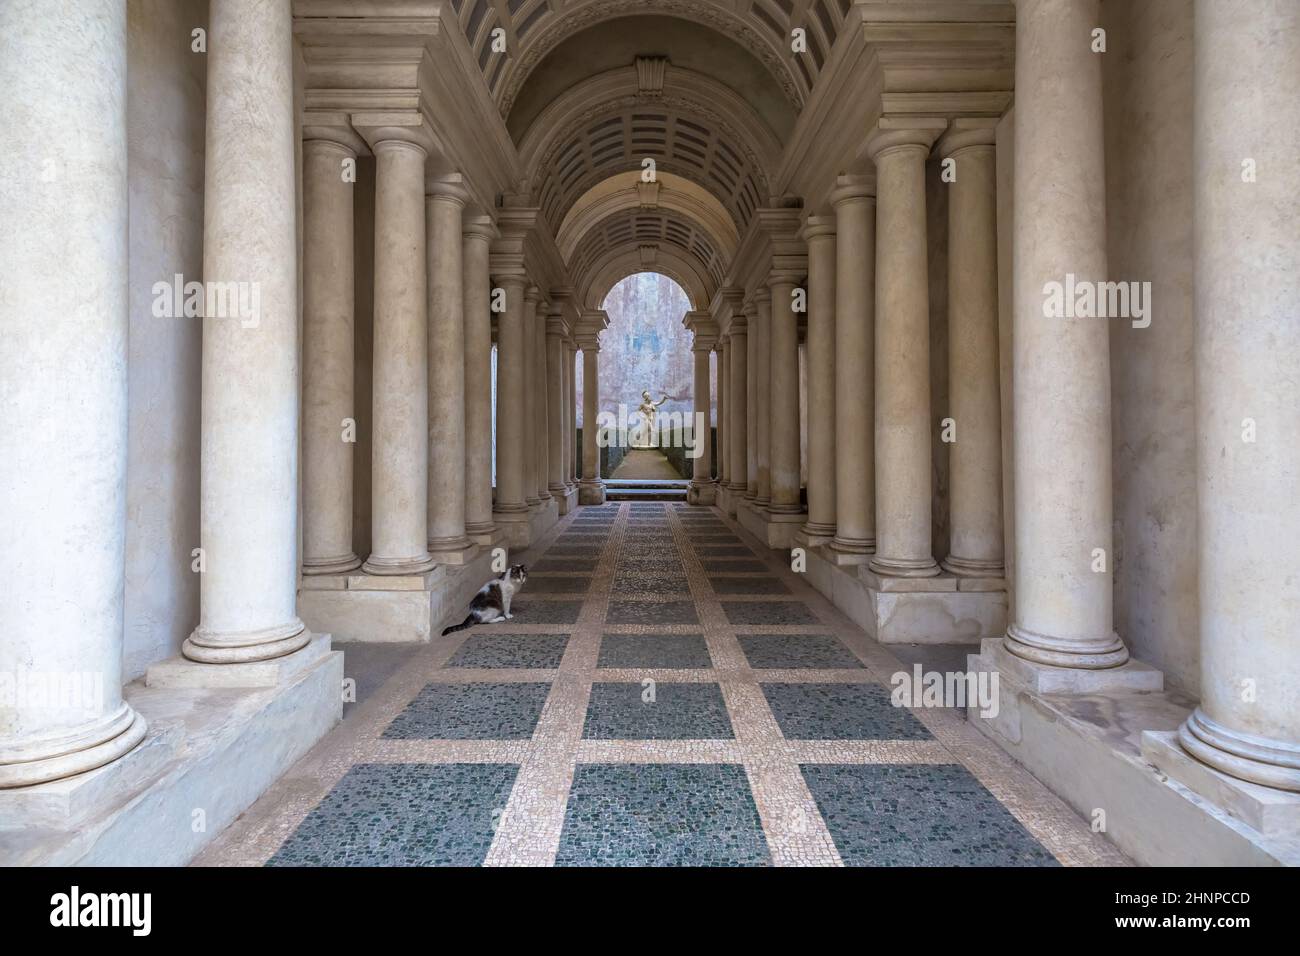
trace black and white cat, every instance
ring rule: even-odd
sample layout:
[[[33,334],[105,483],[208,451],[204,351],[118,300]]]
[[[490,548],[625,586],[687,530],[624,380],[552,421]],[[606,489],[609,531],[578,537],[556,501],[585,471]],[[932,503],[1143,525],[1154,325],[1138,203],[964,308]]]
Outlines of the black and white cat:
[[[483,623],[498,623],[511,619],[510,607],[513,596],[522,589],[527,577],[527,568],[521,564],[511,567],[496,579],[490,581],[482,587],[472,600],[467,617],[459,624],[448,627],[442,632],[442,636]]]

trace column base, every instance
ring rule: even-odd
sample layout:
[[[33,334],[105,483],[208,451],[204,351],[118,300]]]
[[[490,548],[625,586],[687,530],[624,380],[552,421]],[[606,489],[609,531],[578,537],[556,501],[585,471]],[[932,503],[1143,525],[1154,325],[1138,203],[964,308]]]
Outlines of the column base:
[[[881,644],[970,644],[985,638],[999,638],[1006,630],[1008,607],[1006,590],[964,589],[965,580],[947,574],[923,578],[902,578],[878,575],[861,563],[843,563],[844,559],[863,556],[838,554],[831,545],[808,549],[805,572],[809,583],[866,632]]]
[[[1255,786],[1293,794],[1300,792],[1300,746],[1234,731],[1208,717],[1198,708],[1178,730],[1178,741],[1186,752],[1219,773]],[[1294,822],[1300,826],[1300,814],[1296,814]],[[1300,797],[1296,797],[1298,809]]]
[[[362,562],[361,558],[355,554],[349,553],[343,556],[324,558],[307,558],[303,559],[302,573],[306,575],[346,573],[361,566]]]
[[[1005,578],[1005,569],[1002,560],[966,559],[950,555],[941,562],[942,569],[954,575],[963,577],[982,578]]]
[[[1097,809],[1104,809],[1105,837],[1141,866],[1225,866],[1300,865],[1300,831],[1287,804],[1295,795],[1271,791],[1222,775],[1191,757],[1179,746],[1176,730],[1188,717],[1190,704],[1179,692],[1134,693],[1121,688],[1084,694],[1042,694],[1018,680],[1015,671],[1002,669],[995,658],[1001,641],[985,641],[980,654],[969,656],[969,669],[977,674],[994,673],[998,676],[996,713],[981,714],[977,707],[967,707],[967,721],[1008,753],[1086,819],[1097,820]]]
[[[467,524],[466,533],[472,542],[481,546],[491,547],[500,539],[500,531],[495,523],[491,521]]]
[[[405,576],[421,574],[431,569],[436,563],[427,551],[422,554],[411,557],[399,558],[388,558],[372,554],[361,566],[361,571],[368,575],[388,575]]]
[[[285,671],[281,683],[243,688],[229,686],[219,694],[184,686],[152,686],[140,679],[124,687],[125,698],[148,729],[139,745],[115,761],[64,780],[0,792],[0,866],[184,866],[255,801],[342,718],[343,654],[329,650],[329,636],[315,635],[304,666]],[[164,663],[209,674],[233,671],[179,660]],[[194,827],[193,808],[203,808],[205,826]]]
[[[713,481],[692,481],[687,490],[687,503],[693,505],[710,506],[714,504],[717,498],[717,484]]]
[[[606,488],[604,482],[598,479],[584,479],[579,483],[578,505],[603,505],[606,500]]]
[[[462,620],[471,598],[493,575],[491,549],[475,549],[473,556],[463,565],[443,564],[422,575],[402,576],[373,576],[361,574],[304,580],[298,595],[299,612],[312,629],[331,633],[336,643],[423,643],[435,638],[446,624]]]
[[[805,548],[814,547],[821,547],[829,545],[834,538],[836,528],[834,524],[808,520],[795,535],[796,542]]]
[[[96,721],[92,726],[73,735],[26,742],[0,751],[0,790],[31,787],[52,782],[100,768],[126,755],[144,739],[148,725],[125,700],[116,712]]]
[[[875,537],[860,538],[848,537],[837,533],[827,547],[825,557],[834,564],[841,567],[867,565],[875,554]]]
[[[467,536],[430,541],[428,545],[430,554],[436,565],[463,565],[469,562],[478,552],[478,546]]]
[[[737,519],[743,528],[766,544],[770,549],[787,550],[794,546],[794,535],[803,524],[806,517],[803,512],[774,512],[767,508],[760,507],[757,502],[745,501],[737,510]]]
[[[251,663],[279,658],[293,653],[306,646],[310,639],[310,634],[301,620],[296,617],[282,625],[253,632],[217,633],[206,630],[200,625],[182,645],[182,656],[196,663],[225,665]]]
[[[1023,658],[1013,651],[1008,635],[1017,627],[1013,624],[1008,629],[1007,636],[985,640],[981,653],[1005,673],[1013,675],[1016,681],[1036,693],[1047,694],[1090,694],[1124,692],[1154,692],[1163,690],[1163,673],[1149,665],[1127,658],[1122,664],[1105,668],[1093,668],[1051,665]]]
[[[1064,669],[1101,670],[1120,667],[1129,660],[1128,650],[1117,635],[1112,634],[1109,639],[1092,641],[1087,643],[1057,638],[1035,632],[1014,623],[1008,627],[1004,645],[1009,653],[1030,663]]]
[[[940,574],[942,570],[932,557],[921,559],[900,559],[883,556],[878,553],[867,563],[870,570],[881,576],[908,578],[932,577]]]
[[[552,496],[557,504],[559,516],[567,514],[576,509],[578,492],[576,485],[570,486],[566,484],[552,488]]]

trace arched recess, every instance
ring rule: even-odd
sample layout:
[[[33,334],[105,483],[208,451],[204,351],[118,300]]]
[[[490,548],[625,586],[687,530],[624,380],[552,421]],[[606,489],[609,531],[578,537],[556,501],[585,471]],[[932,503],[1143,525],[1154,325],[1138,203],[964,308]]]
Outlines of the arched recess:
[[[791,0],[751,0],[751,11],[736,12],[734,0],[570,0],[563,13],[540,17],[523,42],[511,47],[512,57],[487,79],[504,117],[509,117],[527,81],[532,84],[547,60],[572,59],[566,56],[565,44],[584,32],[600,38],[604,46],[614,46],[614,30],[608,28],[609,22],[649,16],[683,21],[707,28],[743,50],[762,66],[773,86],[795,113],[802,107],[811,89],[811,78],[806,70],[800,70],[791,49],[789,32],[777,24],[775,17],[756,15],[772,10],[781,18],[780,7]],[[522,7],[529,0],[508,0]],[[546,0],[546,6],[558,5],[556,0]],[[481,0],[461,0],[473,5]],[[809,0],[795,0],[804,7]]]
[[[547,106],[529,127],[519,144],[527,191],[549,221],[560,222],[580,197],[608,177],[627,170],[641,171],[644,159],[653,158],[658,170],[678,174],[706,188],[726,209],[741,232],[756,209],[768,198],[770,181],[781,154],[781,142],[770,127],[745,99],[725,85],[694,72],[663,64],[662,88],[650,95],[644,91],[644,62],[604,73],[575,85]]]
[[[630,171],[610,177],[589,190],[576,201],[557,231],[556,242],[562,257],[569,263],[580,243],[591,233],[617,217],[652,211],[663,211],[688,222],[707,237],[708,243],[724,263],[729,263],[739,242],[739,234],[727,211],[712,194],[690,181],[670,173],[660,173],[655,183],[645,183],[638,172]]]
[[[585,309],[600,309],[611,289],[620,281],[630,275],[642,272],[660,272],[677,282],[687,294],[692,310],[706,309],[712,297],[713,288],[708,276],[702,271],[698,260],[673,248],[658,248],[652,258],[646,258],[641,249],[632,244],[626,247],[607,250],[600,260],[592,264],[591,268],[576,280],[577,296]]]

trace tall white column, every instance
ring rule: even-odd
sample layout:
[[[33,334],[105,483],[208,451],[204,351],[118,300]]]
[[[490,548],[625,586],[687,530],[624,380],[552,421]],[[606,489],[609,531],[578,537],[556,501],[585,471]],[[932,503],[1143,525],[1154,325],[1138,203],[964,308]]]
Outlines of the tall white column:
[[[808,518],[802,530],[812,544],[829,543],[836,530],[835,424],[837,413],[835,405],[836,374],[835,365],[835,269],[836,247],[835,221],[833,217],[809,216],[803,232],[808,252],[808,326],[806,343],[809,434],[808,439]]]
[[[603,504],[605,496],[605,487],[600,475],[600,463],[597,419],[599,412],[599,344],[597,334],[586,334],[579,339],[583,357],[583,475],[579,485],[580,504]]]
[[[563,362],[565,351],[565,326],[561,315],[553,315],[547,318],[545,330],[547,376],[546,383],[548,453],[547,457],[548,479],[548,489],[552,496],[563,498],[567,490],[564,478],[564,419]]]
[[[504,515],[515,515],[528,510],[526,499],[526,478],[528,458],[525,437],[528,431],[525,422],[525,403],[527,368],[525,345],[525,302],[526,276],[520,273],[500,275],[496,278],[504,293],[505,310],[499,314],[498,324],[497,397],[497,478],[495,512]]]
[[[875,549],[875,442],[874,431],[875,384],[875,186],[847,178],[840,181],[829,197],[835,212],[835,376],[834,381],[836,530],[830,548],[850,561],[863,562]]]
[[[303,574],[336,574],[353,570],[362,564],[352,545],[354,444],[345,437],[345,421],[354,419],[354,273],[353,184],[343,178],[344,162],[356,160],[356,153],[349,145],[325,139],[311,139],[303,143],[303,480]]]
[[[0,718],[0,788],[42,783],[100,767],[127,752],[143,738],[147,725],[121,697],[127,442],[127,249],[126,14],[123,0],[0,3],[0,154],[6,157],[6,174],[0,178],[0,397],[0,573],[10,585],[0,637],[0,679],[11,683]],[[49,682],[76,692],[43,700],[38,690]]]
[[[939,129],[925,126],[877,132],[867,146],[877,168],[877,222],[879,234],[889,240],[877,244],[875,328],[876,553],[868,565],[878,574],[903,577],[933,576],[940,572],[932,554],[928,256],[925,204],[925,161]]]
[[[489,217],[478,217],[463,221],[463,282],[465,358],[464,369],[465,393],[465,483],[466,534],[485,540],[496,530],[492,515],[492,357],[490,294],[490,243],[497,233]]]
[[[703,422],[702,427],[696,434],[696,440],[700,442],[700,455],[694,459],[692,484],[697,494],[705,493],[707,503],[711,503],[713,491],[711,433],[710,423],[712,409],[711,392],[710,356],[714,340],[697,332],[692,344],[693,366],[693,410],[695,423]]]
[[[534,477],[538,500],[544,504],[552,499],[548,484],[549,464],[549,418],[546,328],[550,306],[546,300],[539,299],[532,327],[533,347],[531,355],[534,368],[534,389],[530,402],[534,417],[532,435],[534,454]]]
[[[948,186],[948,313],[949,415],[955,424],[955,440],[949,447],[951,544],[943,569],[963,577],[1000,577],[1004,574],[1003,551],[1001,410],[999,368],[995,141],[995,120],[958,120],[940,143],[940,156],[954,160],[956,177]]]
[[[418,574],[431,568],[434,562],[427,549],[428,473],[428,380],[427,277],[424,190],[425,151],[417,145],[399,140],[385,140],[374,144],[376,159],[372,484],[372,552],[362,568],[369,574]]]
[[[203,321],[201,409],[201,542],[204,566],[200,581],[200,623],[182,648],[190,660],[212,663],[248,662],[280,657],[304,646],[310,638],[296,612],[300,385],[292,30],[290,4],[250,0],[215,0],[210,7],[205,165],[204,283],[248,283],[257,293],[255,316],[207,316]]]
[[[754,501],[758,498],[758,429],[759,407],[758,403],[759,357],[759,325],[757,305],[752,300],[744,307],[744,318],[747,331],[747,358],[745,366],[747,373],[745,381],[746,396],[744,424],[746,431],[745,479],[745,500]]]
[[[756,484],[755,504],[764,510],[772,504],[771,449],[772,400],[771,294],[765,287],[754,292],[755,311],[751,333],[755,341],[755,398]]]
[[[576,435],[576,365],[577,347],[571,335],[566,341],[564,354],[565,394],[565,480],[568,491],[573,492],[577,487],[577,471],[576,460],[577,456]]]
[[[1106,281],[1107,271],[1101,58],[1079,39],[1097,26],[1097,0],[1022,0],[1017,9],[1013,347],[1015,508],[1015,621],[1009,628],[1005,648],[1017,656],[1040,664],[1093,669],[1123,665],[1129,654],[1113,628],[1111,417],[1108,326],[1106,319],[1045,317],[1045,287],[1071,274],[1084,283]]]
[[[471,542],[466,533],[465,463],[466,459],[465,413],[465,336],[462,213],[468,196],[459,183],[436,182],[426,199],[427,266],[428,270],[428,424],[427,541],[430,554],[440,563],[461,563]]]
[[[788,273],[775,273],[769,278],[770,304],[768,341],[770,352],[770,387],[768,447],[771,503],[768,510],[773,513],[796,514],[802,512],[800,462],[801,441],[800,428],[798,341],[798,320],[793,308],[792,292],[799,277]]]
[[[1248,5],[1202,0],[1196,6],[1194,100],[1196,371],[1200,580],[1201,704],[1178,732],[1183,747],[1209,766],[1240,779],[1289,791],[1300,791],[1300,580],[1295,573],[1296,542],[1300,540],[1300,418],[1300,172],[1300,98],[1280,77],[1295,77],[1300,58],[1300,7],[1286,0]],[[1243,182],[1243,160],[1250,157],[1258,172],[1253,181]]]
[[[728,434],[728,402],[730,341],[724,337],[719,342],[715,350],[718,382],[717,391],[716,420],[716,430],[717,488],[722,489],[729,487],[729,454],[727,446]]]
[[[541,378],[538,373],[540,352],[544,359],[543,338],[539,333],[538,308],[542,297],[539,288],[531,285],[525,290],[523,315],[524,335],[524,427],[523,434],[525,469],[524,477],[526,502],[531,507],[539,506],[543,500],[538,491],[545,485],[538,433],[541,418],[538,407],[541,390]]]
[[[747,491],[749,454],[748,445],[748,406],[749,378],[747,365],[750,353],[745,315],[733,313],[728,326],[728,338],[730,345],[730,365],[729,376],[730,396],[728,411],[730,424],[728,446],[730,457],[730,475],[729,488],[736,500],[746,495]]]

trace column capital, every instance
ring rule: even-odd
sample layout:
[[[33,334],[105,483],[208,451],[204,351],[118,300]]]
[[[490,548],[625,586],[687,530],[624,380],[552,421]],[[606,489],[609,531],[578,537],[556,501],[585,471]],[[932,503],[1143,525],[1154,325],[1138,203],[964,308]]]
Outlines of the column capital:
[[[479,239],[490,241],[499,235],[491,216],[465,217],[462,222],[462,239]]]
[[[747,308],[752,308],[757,312],[759,303],[770,303],[771,297],[770,291],[766,284],[756,288],[751,295],[751,303]]]
[[[834,216],[810,215],[806,217],[801,234],[805,242],[810,244],[815,239],[825,239],[834,238],[836,234],[836,220]]]
[[[301,115],[303,148],[312,143],[318,147],[334,146],[345,151],[352,156],[369,154],[370,150],[366,141],[353,126],[350,115],[344,112],[324,110],[304,110]]]
[[[535,285],[529,285],[525,291],[524,300],[526,303],[531,302],[535,304],[541,302],[543,298],[540,288]]]
[[[941,117],[923,116],[906,116],[890,117],[881,118],[867,139],[865,152],[876,163],[881,156],[900,150],[922,151],[927,156],[934,143],[947,127],[947,121]]]
[[[769,273],[766,283],[769,291],[780,285],[797,286],[806,274],[806,270],[774,269]]]
[[[426,201],[440,201],[453,203],[463,208],[471,199],[470,193],[465,187],[463,177],[458,173],[453,173],[434,179],[426,185]]]
[[[935,146],[939,157],[947,158],[965,149],[973,147],[982,147],[991,148],[995,146],[998,119],[979,117],[959,117],[953,121],[952,126],[941,137]]]
[[[837,177],[836,185],[828,195],[828,202],[838,210],[842,205],[852,202],[869,201],[874,201],[876,194],[876,182],[874,176],[854,176],[844,175]]]

